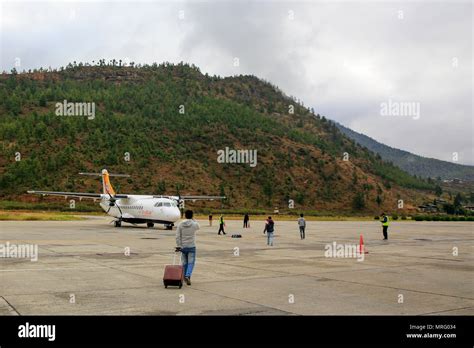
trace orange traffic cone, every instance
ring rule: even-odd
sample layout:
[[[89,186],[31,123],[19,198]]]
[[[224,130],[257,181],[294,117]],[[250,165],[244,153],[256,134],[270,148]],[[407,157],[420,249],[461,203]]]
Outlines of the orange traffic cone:
[[[364,242],[363,239],[363,235],[360,235],[359,250],[360,255],[361,253],[368,254],[369,252],[365,250]]]

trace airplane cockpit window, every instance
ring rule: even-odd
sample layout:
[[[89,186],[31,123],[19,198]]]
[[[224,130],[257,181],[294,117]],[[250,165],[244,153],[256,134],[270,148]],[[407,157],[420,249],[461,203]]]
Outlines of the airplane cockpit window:
[[[165,205],[163,206],[169,207],[172,205],[168,202],[167,202],[163,204]]]
[[[159,202],[155,204],[155,207],[159,207],[163,206],[163,203],[161,202]]]

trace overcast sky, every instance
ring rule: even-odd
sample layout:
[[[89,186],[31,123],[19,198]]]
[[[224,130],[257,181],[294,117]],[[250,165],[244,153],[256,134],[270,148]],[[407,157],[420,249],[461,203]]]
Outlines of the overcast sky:
[[[169,61],[194,63],[205,73],[227,76],[237,74],[252,74],[278,85],[286,94],[295,96],[317,112],[388,145],[425,156],[453,162],[453,153],[458,153],[458,163],[474,164],[473,134],[474,128],[472,105],[473,94],[472,53],[473,7],[471,1],[412,2],[340,1],[333,3],[326,1],[262,1],[254,2],[232,1],[144,1],[140,2],[114,1],[56,1],[34,2],[0,0],[0,49],[0,70],[10,71],[19,62],[19,70],[43,67],[59,67],[73,61],[91,62],[102,58],[147,63]],[[408,102],[414,108],[405,116],[397,116],[394,108]],[[391,115],[383,115],[381,103],[392,106]],[[234,66],[237,57],[240,66]]]

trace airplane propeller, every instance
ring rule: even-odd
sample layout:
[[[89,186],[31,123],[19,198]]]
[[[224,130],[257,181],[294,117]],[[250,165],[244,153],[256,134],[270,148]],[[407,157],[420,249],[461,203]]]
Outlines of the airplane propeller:
[[[107,214],[110,211],[113,206],[116,206],[118,209],[120,213],[120,221],[122,218],[123,214],[121,209],[120,206],[115,203],[117,199],[114,197],[109,193],[108,192],[109,198],[109,209],[107,210]]]

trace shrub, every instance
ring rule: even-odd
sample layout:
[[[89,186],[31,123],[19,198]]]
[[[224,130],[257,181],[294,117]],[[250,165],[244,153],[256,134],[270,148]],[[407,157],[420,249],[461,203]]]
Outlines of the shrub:
[[[432,216],[428,215],[426,215],[425,217],[424,215],[424,220],[427,221],[432,221]]]
[[[466,221],[466,218],[464,216],[460,216],[458,219],[458,221]]]
[[[378,220],[381,218],[378,216],[374,216],[374,220]]]
[[[402,213],[401,220],[407,220],[407,216],[403,214]]]
[[[398,215],[394,213],[393,215],[392,213],[392,220],[398,220]]]
[[[417,215],[412,218],[413,219],[416,221],[421,221],[425,220],[423,218],[423,216]]]
[[[432,219],[434,221],[439,221],[442,219],[438,216],[433,216]]]

